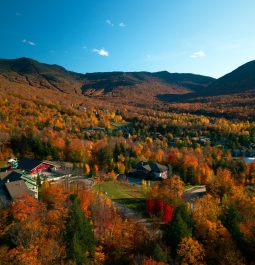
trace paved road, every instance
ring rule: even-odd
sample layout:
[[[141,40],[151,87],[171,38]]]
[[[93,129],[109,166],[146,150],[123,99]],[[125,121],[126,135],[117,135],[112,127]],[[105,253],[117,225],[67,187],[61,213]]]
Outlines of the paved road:
[[[189,201],[193,201],[198,198],[204,196],[206,193],[206,186],[202,185],[204,186],[197,186],[189,189],[183,192],[183,196],[184,200]]]

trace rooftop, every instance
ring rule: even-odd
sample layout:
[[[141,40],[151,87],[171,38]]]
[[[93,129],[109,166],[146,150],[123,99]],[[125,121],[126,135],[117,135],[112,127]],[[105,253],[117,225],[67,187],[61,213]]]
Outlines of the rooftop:
[[[7,180],[11,182],[13,181],[20,180],[22,175],[20,170],[14,170],[16,171],[12,171],[0,172],[0,180],[4,182],[5,184],[7,181]]]
[[[23,170],[30,171],[37,167],[38,166],[42,163],[42,161],[26,158],[21,158],[18,162],[19,168]]]
[[[168,167],[157,163],[149,162],[140,161],[137,165],[134,166],[135,169],[140,170],[151,171],[160,173],[161,172],[167,171],[168,169]]]
[[[17,180],[19,181],[7,182],[5,185],[6,188],[11,199],[14,200],[18,198],[21,198],[23,195],[27,195],[34,196],[34,193],[30,190],[27,187],[24,181],[22,180]]]

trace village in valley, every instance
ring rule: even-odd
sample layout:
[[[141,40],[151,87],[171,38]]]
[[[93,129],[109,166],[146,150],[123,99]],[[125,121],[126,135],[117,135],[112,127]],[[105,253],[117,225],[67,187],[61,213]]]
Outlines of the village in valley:
[[[209,117],[191,114],[177,114],[152,110],[145,111],[135,108],[125,108],[105,110],[88,105],[86,109],[80,110],[79,98],[68,108],[56,99],[55,105],[50,104],[46,99],[38,102],[22,98],[15,110],[8,107],[17,100],[11,95],[6,98],[0,94],[1,116],[6,121],[10,121],[0,134],[0,213],[2,218],[0,222],[0,236],[3,240],[1,257],[7,264],[15,260],[28,260],[26,264],[47,264],[51,260],[66,262],[73,259],[74,248],[82,247],[81,242],[68,248],[70,239],[66,239],[66,234],[76,230],[67,226],[71,217],[73,224],[78,227],[77,218],[72,216],[73,205],[90,224],[87,228],[91,237],[84,236],[84,249],[92,244],[89,254],[82,255],[82,259],[92,261],[96,264],[117,264],[124,261],[131,265],[134,260],[139,264],[146,265],[156,261],[159,265],[187,258],[185,249],[190,243],[199,248],[200,258],[195,258],[197,262],[207,259],[218,265],[220,259],[230,265],[224,255],[215,255],[210,252],[211,246],[200,233],[204,228],[210,233],[218,226],[217,233],[225,233],[224,241],[219,241],[217,236],[212,238],[213,249],[222,248],[230,253],[235,261],[239,261],[240,257],[253,257],[251,223],[253,219],[249,214],[252,207],[255,190],[254,135],[255,137],[254,122],[246,122],[218,117]],[[24,246],[19,239],[23,240],[23,233],[30,233],[27,227],[38,227],[44,241],[66,247],[42,261],[48,250],[40,242],[36,232],[27,245],[31,246],[37,239],[36,247],[39,255],[28,254],[26,259],[22,257]],[[236,245],[229,222],[233,215],[228,215],[234,201],[234,210],[246,217],[237,223],[250,231],[245,237],[246,250],[239,249]],[[61,224],[61,230],[54,230],[55,223]],[[29,118],[23,119],[22,111],[27,113]],[[20,233],[16,230],[18,226],[23,226]],[[239,208],[239,203],[246,204],[244,208]],[[12,117],[19,121],[18,128]],[[12,134],[14,126],[18,133]]]
[[[57,185],[68,185],[68,183],[76,183],[83,186],[91,187],[96,183],[95,178],[88,174],[79,176],[73,169],[72,163],[56,161],[47,161],[45,160],[41,161],[27,158],[15,159],[17,158],[12,158],[7,161],[7,168],[1,168],[0,177],[1,180],[0,197],[1,206],[18,198],[21,198],[26,194],[38,199],[40,189],[45,182]],[[130,185],[135,183],[140,185],[144,181],[161,181],[166,179],[172,175],[172,170],[171,166],[166,166],[150,162],[150,163],[141,161],[131,169],[133,170],[127,174],[116,174],[115,178],[120,181],[124,181]],[[106,180],[110,178],[106,173],[100,176]]]
[[[1,95],[1,120],[8,121],[0,134],[0,212],[2,219],[0,227],[3,240],[3,251],[0,255],[7,264],[17,259],[23,260],[23,243],[15,244],[27,231],[27,225],[39,227],[44,241],[66,247],[42,261],[48,250],[38,242],[36,246],[39,255],[28,254],[26,264],[46,264],[51,260],[66,262],[73,259],[74,248],[92,246],[88,253],[80,256],[84,260],[93,260],[94,264],[117,264],[124,261],[131,265],[134,260],[139,264],[146,265],[157,261],[159,265],[187,258],[185,249],[190,243],[199,248],[200,258],[195,258],[196,254],[190,255],[198,262],[206,259],[217,265],[221,259],[230,265],[225,255],[215,255],[210,252],[211,246],[200,233],[204,229],[210,233],[217,227],[217,233],[225,232],[225,241],[218,241],[218,234],[211,239],[215,252],[219,247],[229,252],[233,259],[239,262],[241,255],[247,259],[253,256],[252,230],[250,211],[254,207],[252,199],[255,193],[255,167],[254,146],[255,126],[253,121],[246,122],[236,119],[229,119],[215,112],[213,117],[184,113],[174,113],[148,109],[145,114],[144,109],[125,107],[103,109],[90,104],[84,109],[85,103],[80,103],[81,99],[69,100],[69,107],[53,96],[55,103],[50,103],[46,98],[39,101],[20,97],[15,109],[9,108],[10,104],[15,104],[17,97]],[[75,226],[79,226],[77,217],[72,217],[73,205],[91,225],[87,228],[91,237],[84,236],[83,240],[87,245],[75,244],[68,249],[70,239],[66,239],[65,233],[77,230],[67,226],[71,217]],[[236,220],[238,226],[248,228],[249,234],[238,233],[247,247],[246,251],[235,245],[236,239],[230,224],[233,216],[228,212],[232,210],[246,218]],[[54,230],[54,223],[60,223],[61,230]],[[39,239],[36,235],[29,242],[29,246]],[[13,229],[22,226],[20,234]],[[25,118],[20,114],[25,112],[29,115]],[[240,202],[247,207],[239,207]],[[141,250],[141,245],[149,248]],[[41,230],[44,226],[48,232]],[[14,135],[13,128],[17,131]]]

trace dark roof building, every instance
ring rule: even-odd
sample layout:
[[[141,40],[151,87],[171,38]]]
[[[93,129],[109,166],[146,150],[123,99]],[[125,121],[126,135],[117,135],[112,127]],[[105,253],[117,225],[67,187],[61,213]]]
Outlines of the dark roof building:
[[[27,158],[23,158],[18,161],[18,168],[27,172],[31,174],[36,174],[54,167],[52,164],[45,162],[37,160]]]
[[[61,163],[57,161],[52,161],[44,160],[42,163],[52,166],[52,167],[57,169],[62,167]]]
[[[26,194],[35,197],[36,193],[29,189],[27,185],[27,182],[24,181],[23,177],[21,170],[16,170],[12,171],[0,172],[0,208],[2,204],[3,205],[8,205],[11,201],[21,197]]]
[[[16,200],[14,199],[20,198],[25,195],[29,195],[34,197],[34,192],[33,192],[27,188],[26,184],[25,184],[24,180],[16,180],[18,181],[8,182],[5,185],[5,187],[8,193],[9,197],[12,200]]]
[[[150,179],[166,179],[168,176],[169,171],[169,167],[162,165],[157,163],[140,161],[138,164],[133,167],[133,175],[136,176],[143,178]]]
[[[151,171],[155,172],[160,173],[167,171],[168,171],[168,167],[157,163],[150,163],[149,161],[149,165],[151,169]]]
[[[138,164],[133,167],[135,169],[141,171],[149,171],[147,172],[151,171],[151,168],[148,162],[146,162],[140,161]]]
[[[146,171],[151,172],[149,171],[158,172],[156,173],[164,172],[168,170],[168,167],[157,163],[149,162],[145,162],[141,161],[136,165],[135,164],[134,169],[139,170]]]
[[[14,170],[16,171],[12,171],[0,172],[0,187],[4,184],[9,181],[10,182],[20,180],[22,175],[20,171],[18,170]]]
[[[31,171],[35,168],[39,166],[41,163],[42,165],[42,161],[30,159],[28,158],[22,158],[18,161],[18,165],[20,169],[27,171]]]

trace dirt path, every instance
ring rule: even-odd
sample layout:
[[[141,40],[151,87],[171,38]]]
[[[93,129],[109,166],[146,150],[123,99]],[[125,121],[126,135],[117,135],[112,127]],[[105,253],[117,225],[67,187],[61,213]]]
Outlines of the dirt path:
[[[149,232],[153,230],[154,235],[155,233],[154,226],[153,222],[143,217],[140,213],[133,210],[124,205],[121,204],[113,201],[113,203],[114,207],[118,210],[122,217],[126,218],[135,219],[140,223],[146,226]],[[183,192],[183,196],[184,200],[191,202],[195,200],[197,198],[201,197],[206,194],[206,187],[204,186],[198,186],[189,189]]]
[[[113,201],[113,203],[114,207],[118,210],[120,214],[123,218],[132,219],[136,221],[136,222],[145,226],[150,236],[156,238],[161,239],[163,234],[161,230],[159,229],[159,225],[154,224],[153,222],[148,219],[143,217],[141,214],[131,209],[126,206]]]
[[[139,213],[131,209],[126,206],[114,201],[113,202],[114,207],[118,210],[121,216],[125,218],[135,219],[140,223],[144,224],[146,227],[150,227],[152,224],[149,220],[145,218]]]

